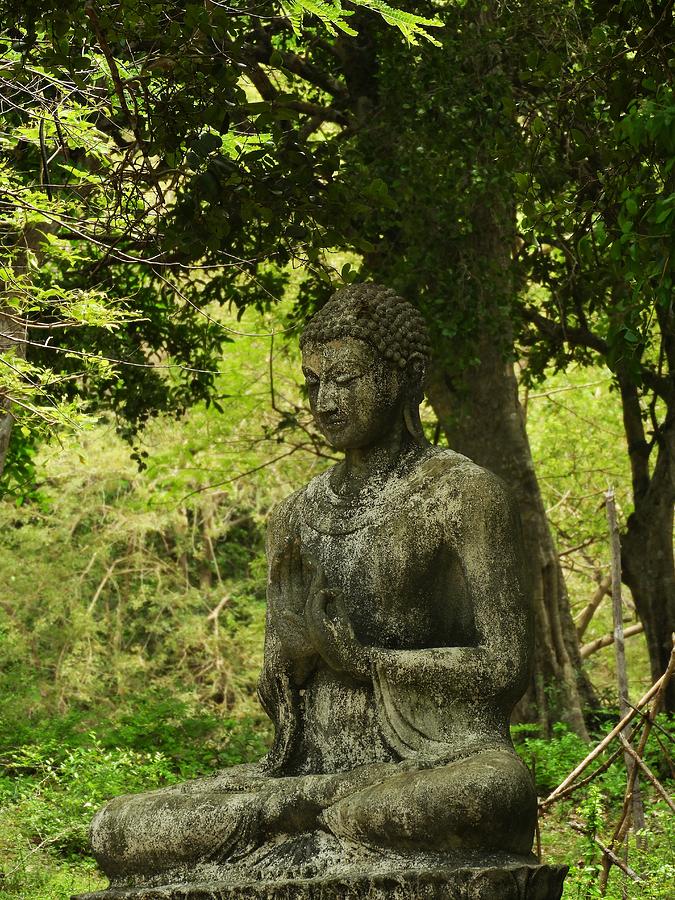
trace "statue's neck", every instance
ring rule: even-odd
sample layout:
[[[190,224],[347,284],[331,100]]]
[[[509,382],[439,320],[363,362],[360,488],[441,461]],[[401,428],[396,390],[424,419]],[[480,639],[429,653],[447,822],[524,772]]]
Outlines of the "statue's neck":
[[[405,425],[401,422],[397,428],[383,439],[366,447],[350,448],[345,451],[345,457],[342,463],[335,467],[331,479],[331,487],[336,494],[343,497],[356,497],[366,488],[372,488],[384,483],[391,475],[407,468],[422,449],[407,432]]]

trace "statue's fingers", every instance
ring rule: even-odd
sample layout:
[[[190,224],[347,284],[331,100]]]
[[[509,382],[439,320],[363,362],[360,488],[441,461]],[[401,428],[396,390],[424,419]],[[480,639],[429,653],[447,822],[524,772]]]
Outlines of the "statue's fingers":
[[[330,590],[323,588],[316,591],[315,596],[316,600],[315,604],[315,608],[322,617],[326,617],[328,603],[332,601],[334,597],[334,593]]]
[[[299,535],[295,535],[292,540],[292,563],[295,573],[302,573],[303,562],[303,558],[301,540]]]
[[[317,567],[315,557],[311,554],[303,553],[301,558],[302,570],[302,577],[303,583],[306,593],[311,593],[311,589],[316,577]]]
[[[321,618],[319,614],[319,610],[317,605],[318,599],[318,594],[315,592],[310,592],[307,597],[305,607],[305,616],[313,631],[316,632],[320,630]]]
[[[269,564],[269,577],[271,582],[277,582],[279,581],[284,563],[285,547],[285,542],[270,555]]]
[[[301,574],[300,567],[300,544],[298,536],[290,536],[286,542],[282,577],[287,598],[287,603],[293,608],[297,608],[302,601],[302,591],[300,581]]]
[[[344,622],[348,623],[350,622],[344,601],[343,595],[341,591],[334,591],[333,594],[334,605],[339,616]]]
[[[303,629],[303,625],[296,615],[288,611],[283,611],[281,618],[281,622],[284,633],[293,643],[297,643],[299,636]]]
[[[288,539],[285,539],[278,548],[272,555],[270,561],[270,581],[277,583],[285,581],[285,575],[287,567],[288,545]]]
[[[295,572],[297,572],[299,559],[299,540],[295,535],[287,539],[286,565],[288,578],[292,577]]]
[[[306,617],[310,623],[315,637],[319,644],[324,645],[328,637],[326,629],[327,621],[326,608],[329,598],[330,592],[325,590],[320,590],[310,595],[306,608]]]
[[[342,669],[341,656],[338,643],[335,632],[329,621],[324,618],[318,631],[317,650],[326,662],[334,669],[338,671]]]
[[[329,651],[327,660],[332,667],[338,671],[345,671],[347,667],[345,661],[348,655],[348,642],[345,641],[343,630],[338,623],[327,620],[326,625],[326,630],[329,637],[328,645]]]

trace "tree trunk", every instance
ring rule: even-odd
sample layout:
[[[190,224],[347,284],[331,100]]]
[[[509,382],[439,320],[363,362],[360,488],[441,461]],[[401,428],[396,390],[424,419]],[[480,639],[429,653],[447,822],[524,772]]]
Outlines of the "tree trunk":
[[[511,251],[514,242],[515,214],[509,200],[489,189],[472,210],[473,238],[463,260],[471,276],[475,300],[482,313],[477,324],[473,366],[462,370],[452,367],[451,347],[444,353],[447,363],[433,367],[428,384],[428,396],[450,446],[500,476],[513,491],[520,510],[534,604],[535,630],[535,652],[529,689],[515,711],[514,720],[539,722],[543,735],[549,735],[554,722],[563,721],[582,738],[588,739],[582,708],[593,703],[593,691],[582,671],[579,644],[556,548],[549,526],[531,452],[512,359],[511,301],[515,290]]]
[[[675,630],[675,564],[673,548],[673,534],[675,494],[675,415],[669,410],[665,421],[659,430],[656,446],[656,462],[651,475],[648,467],[649,449],[645,440],[636,387],[624,381],[621,385],[624,408],[624,419],[632,466],[634,511],[628,518],[626,530],[622,537],[622,578],[631,591],[640,620],[643,624],[649,654],[652,679],[656,680],[665,670],[672,649],[672,635]],[[675,683],[671,682],[667,688],[665,702],[667,711],[675,712]]]
[[[543,734],[548,735],[553,721],[564,720],[574,732],[585,738],[587,734],[582,710],[583,702],[591,699],[590,686],[580,675],[581,664],[578,643],[556,549],[552,538],[535,472],[521,407],[518,400],[517,385],[512,363],[505,362],[500,348],[488,338],[480,347],[480,365],[467,372],[462,384],[452,384],[441,367],[435,367],[429,380],[428,396],[450,446],[501,477],[511,488],[517,499],[523,524],[527,558],[531,564],[530,576],[533,590],[535,614],[535,643],[534,666],[528,691],[516,710],[515,720],[539,722]]]

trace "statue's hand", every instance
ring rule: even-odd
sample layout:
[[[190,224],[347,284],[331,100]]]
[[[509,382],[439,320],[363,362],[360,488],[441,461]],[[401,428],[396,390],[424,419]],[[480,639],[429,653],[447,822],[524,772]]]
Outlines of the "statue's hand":
[[[299,660],[315,655],[304,612],[310,584],[314,577],[314,568],[304,561],[300,549],[300,542],[298,538],[288,538],[272,559],[270,573],[270,585],[269,598],[271,622],[287,656],[292,660]]]
[[[316,650],[330,667],[337,671],[344,672],[364,681],[370,680],[370,661],[368,649],[358,641],[348,617],[341,594],[324,587],[322,573],[317,572],[313,580],[312,589],[308,598],[305,613],[310,638]]]

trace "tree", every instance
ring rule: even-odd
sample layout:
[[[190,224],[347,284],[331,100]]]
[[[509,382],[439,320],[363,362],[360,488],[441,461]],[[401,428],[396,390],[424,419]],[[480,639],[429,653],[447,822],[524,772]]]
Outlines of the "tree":
[[[579,702],[589,698],[588,683],[579,676],[580,659],[553,542],[547,528],[518,403],[510,358],[513,336],[528,359],[528,377],[540,377],[547,367],[602,360],[614,373],[623,404],[626,436],[633,477],[634,508],[623,535],[624,573],[645,627],[654,679],[666,668],[675,624],[675,586],[673,564],[673,369],[672,245],[673,87],[667,60],[672,37],[669,5],[539,5],[446,10],[445,52],[420,60],[412,71],[387,45],[387,36],[373,38],[370,88],[363,89],[371,124],[359,132],[360,161],[388,187],[366,233],[377,249],[366,256],[366,270],[418,296],[437,334],[437,360],[430,397],[450,443],[501,474],[516,489],[531,539],[539,617],[536,689],[530,695],[544,721],[553,706],[583,734]],[[545,684],[563,689],[559,699],[543,695]],[[367,86],[360,60],[356,77]]]
[[[589,5],[568,18],[566,56],[551,48],[528,57],[529,78],[541,85],[538,106],[532,112],[528,166],[519,176],[523,196],[520,259],[528,279],[544,288],[543,293],[522,292],[520,339],[528,349],[531,373],[542,373],[545,367],[603,362],[611,371],[622,402],[624,427],[632,474],[633,506],[622,535],[623,579],[631,590],[645,632],[654,680],[664,671],[671,653],[671,636],[675,630],[675,570],[673,556],[673,505],[675,501],[675,314],[673,308],[673,225],[675,221],[675,151],[673,77],[667,61],[674,36],[670,3],[644,4],[622,3],[606,9]],[[675,710],[675,685],[667,690],[667,708]]]
[[[665,143],[670,101],[663,90],[651,105],[632,109],[633,137],[619,134],[612,97],[623,82],[625,98],[638,90],[626,73],[632,61],[622,29],[644,23],[637,59],[662,59],[666,45],[653,36],[669,7],[642,14],[626,2],[616,11],[575,4],[428,4],[408,14],[371,0],[351,16],[337,3],[287,3],[282,16],[273,2],[242,13],[214,2],[182,4],[135,0],[116,8],[89,3],[9,4],[13,43],[3,68],[11,83],[2,108],[15,132],[4,144],[5,232],[14,236],[49,222],[50,236],[29,260],[30,278],[17,278],[17,259],[3,271],[13,284],[11,316],[29,335],[29,359],[7,365],[1,389],[26,407],[44,410],[39,398],[110,404],[128,435],[160,409],[179,412],[197,399],[216,403],[215,375],[228,334],[209,311],[211,302],[263,307],[283,293],[290,263],[301,263],[312,276],[303,287],[297,317],[321,303],[331,286],[322,261],[330,248],[350,248],[364,260],[359,272],[345,267],[344,278],[372,276],[390,282],[419,303],[436,333],[436,357],[429,396],[449,443],[501,474],[516,491],[526,523],[538,611],[539,649],[528,709],[546,726],[561,716],[583,735],[582,705],[592,697],[582,671],[564,585],[535,477],[513,373],[514,339],[526,348],[534,377],[548,365],[600,354],[615,367],[631,428],[636,495],[647,498],[626,534],[626,579],[645,582],[631,549],[656,532],[662,598],[637,601],[643,609],[668,608],[673,575],[663,538],[672,520],[670,426],[670,369],[671,337],[654,346],[655,324],[667,336],[673,308],[634,302],[640,265],[648,264],[650,291],[670,290],[669,256],[657,248],[672,207],[624,195],[625,144],[635,141],[632,172],[648,192],[668,174],[643,171],[636,162],[647,144]],[[441,47],[415,56],[370,14],[374,9],[412,40],[442,15]],[[597,186],[605,159],[581,152],[597,124],[616,151],[610,189]],[[659,465],[650,474],[640,402],[643,395],[658,424]],[[623,224],[618,208],[634,220],[633,205],[654,226],[646,239]],[[646,629],[654,661],[663,628],[657,623]],[[594,210],[606,202],[605,231],[595,227]],[[611,76],[613,54],[621,56],[620,77]]]
[[[66,382],[71,393],[104,396],[132,428],[159,409],[181,409],[195,399],[212,399],[215,362],[227,337],[206,311],[209,301],[263,304],[283,289],[286,262],[297,258],[321,276],[321,255],[329,247],[350,247],[366,259],[361,273],[389,281],[421,304],[437,336],[437,361],[431,399],[450,442],[506,478],[518,494],[527,529],[538,601],[540,648],[529,708],[546,726],[561,716],[584,734],[575,635],[518,408],[511,363],[511,311],[517,287],[510,254],[515,228],[512,175],[520,138],[513,107],[512,71],[522,52],[521,29],[529,23],[525,8],[499,17],[491,6],[444,7],[443,47],[410,63],[410,52],[363,12],[349,20],[322,7],[324,22],[343,36],[328,40],[322,28],[303,31],[304,52],[297,39],[298,17],[252,19],[215,5],[157,6],[140,1],[126,6],[124,17],[89,2],[86,17],[34,10],[17,67],[32,54],[40,59],[38,84],[21,82],[18,119],[38,96],[39,124],[32,124],[24,167],[35,182],[36,170],[60,199],[58,239],[68,241],[67,262],[40,271],[43,289],[95,289],[120,302],[132,296],[136,320],[62,331],[33,357],[43,363],[54,348],[86,347],[109,359],[141,363]],[[73,174],[63,133],[61,83],[80,99],[91,140]],[[300,314],[326,293],[328,286],[317,278],[303,295]],[[154,355],[179,367],[169,386],[152,363]],[[77,85],[82,70],[90,86],[98,77],[104,86],[99,98]],[[419,23],[431,22],[436,8],[430,3]],[[102,222],[95,205],[115,212]],[[70,264],[75,249],[86,258]],[[77,218],[96,227],[69,224]],[[66,375],[77,374],[72,360]]]
[[[293,259],[316,261],[323,249],[342,240],[334,228],[335,210],[360,199],[361,187],[341,185],[338,143],[316,133],[323,127],[349,128],[341,83],[328,72],[334,32],[351,33],[347,11],[338,3],[262,3],[253,11],[240,11],[216,2],[164,3],[142,0],[116,5],[69,1],[4,2],[1,112],[8,126],[0,141],[4,280],[12,287],[2,315],[20,330],[3,329],[4,341],[17,349],[11,359],[3,352],[2,395],[27,432],[38,422],[51,426],[55,400],[109,403],[128,434],[161,409],[179,413],[196,400],[214,401],[214,374],[228,334],[206,310],[210,302],[263,305],[278,297],[288,276],[283,267]],[[379,0],[354,0],[353,5],[378,13],[412,41],[435,23],[397,10]],[[3,415],[0,472],[3,468],[11,417]],[[50,233],[25,255],[26,234]]]

